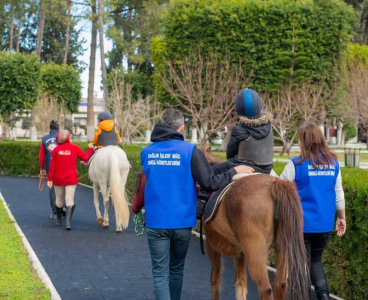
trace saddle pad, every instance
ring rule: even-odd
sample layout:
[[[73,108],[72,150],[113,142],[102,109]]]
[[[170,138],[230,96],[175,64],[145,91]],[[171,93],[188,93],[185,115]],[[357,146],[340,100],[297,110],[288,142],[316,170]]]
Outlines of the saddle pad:
[[[231,186],[235,181],[233,181],[225,187],[224,188],[213,193],[208,202],[205,208],[204,217],[205,222],[208,223],[213,219],[216,213],[218,207],[221,202],[221,201]]]

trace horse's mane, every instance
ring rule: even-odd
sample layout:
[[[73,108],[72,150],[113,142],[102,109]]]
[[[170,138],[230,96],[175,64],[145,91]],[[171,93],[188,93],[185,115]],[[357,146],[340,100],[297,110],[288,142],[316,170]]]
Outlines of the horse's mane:
[[[212,156],[211,151],[211,147],[202,146],[198,146],[198,148],[205,156],[207,160],[211,166],[215,164],[221,163],[221,159],[217,157]]]

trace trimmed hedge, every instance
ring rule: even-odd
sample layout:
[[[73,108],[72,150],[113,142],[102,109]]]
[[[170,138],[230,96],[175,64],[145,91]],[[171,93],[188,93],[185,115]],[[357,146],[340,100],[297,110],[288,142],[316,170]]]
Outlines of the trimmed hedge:
[[[367,298],[368,292],[368,246],[368,170],[349,168],[342,168],[344,192],[345,190],[347,217],[347,234],[342,238],[337,237],[335,231],[331,236],[330,241],[324,255],[324,264],[331,292],[345,299],[362,300]],[[38,159],[39,143],[27,142],[0,142],[0,175],[38,175],[39,171]],[[124,149],[127,154],[132,166],[126,187],[129,192],[133,191],[136,175],[141,168],[140,163],[140,152],[143,147],[135,146],[124,146]],[[274,169],[280,175],[285,165],[285,163],[275,162]],[[87,170],[85,166],[78,164],[78,171],[80,176],[86,173]],[[77,143],[83,150],[87,150],[87,143]],[[89,184],[88,178],[83,178],[81,182]]]
[[[39,153],[40,142],[0,142],[0,175],[25,176],[38,176],[40,170],[39,165],[38,153]],[[131,201],[131,194],[134,188],[136,178],[137,174],[141,168],[140,153],[143,147],[135,146],[124,146],[123,148],[127,155],[132,167],[129,174],[126,189],[128,192],[129,198]],[[78,163],[77,167],[79,176],[81,176],[87,173],[87,167]],[[84,142],[85,143],[74,143],[81,147],[85,152],[88,147],[88,143]],[[80,180],[81,183],[92,185],[87,176]]]

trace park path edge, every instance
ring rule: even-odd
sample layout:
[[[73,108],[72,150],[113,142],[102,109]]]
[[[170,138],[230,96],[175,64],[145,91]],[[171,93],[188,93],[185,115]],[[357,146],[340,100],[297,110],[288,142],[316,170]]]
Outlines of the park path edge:
[[[28,254],[28,258],[32,265],[38,276],[45,285],[47,289],[49,289],[51,296],[51,300],[61,300],[61,298],[55,287],[52,282],[38,258],[25,235],[16,221],[10,210],[6,201],[1,192],[0,193],[0,198],[6,210],[11,221],[14,225],[18,233],[22,240],[22,242]]]

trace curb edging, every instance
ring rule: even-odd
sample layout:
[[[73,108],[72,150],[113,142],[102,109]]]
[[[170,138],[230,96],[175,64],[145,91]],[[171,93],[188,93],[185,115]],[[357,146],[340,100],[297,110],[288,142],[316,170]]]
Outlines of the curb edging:
[[[28,258],[32,265],[38,276],[45,285],[47,289],[49,289],[51,296],[51,300],[62,300],[51,280],[38,258],[36,254],[30,244],[11,212],[6,201],[1,192],[0,193],[0,198],[6,210],[11,221],[14,224],[15,228],[22,240],[22,242],[28,254]]]

